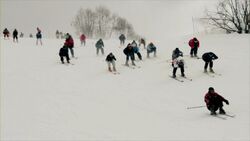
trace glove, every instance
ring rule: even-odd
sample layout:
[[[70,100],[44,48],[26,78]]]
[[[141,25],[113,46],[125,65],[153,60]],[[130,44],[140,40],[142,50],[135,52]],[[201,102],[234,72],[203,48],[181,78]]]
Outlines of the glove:
[[[229,105],[229,101],[227,100],[225,100],[225,102],[228,106]]]

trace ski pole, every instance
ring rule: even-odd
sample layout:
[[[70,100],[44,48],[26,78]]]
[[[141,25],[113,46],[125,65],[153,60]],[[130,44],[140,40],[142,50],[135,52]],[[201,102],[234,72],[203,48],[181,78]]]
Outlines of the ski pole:
[[[191,109],[198,108],[207,107],[204,105],[200,106],[187,107],[187,109]]]

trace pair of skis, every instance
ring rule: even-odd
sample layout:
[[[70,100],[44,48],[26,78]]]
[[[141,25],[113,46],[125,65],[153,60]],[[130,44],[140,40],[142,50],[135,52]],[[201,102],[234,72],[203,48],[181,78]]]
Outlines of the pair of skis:
[[[227,114],[228,113],[224,114],[220,114],[212,115],[212,116],[220,119],[227,120],[227,116],[229,118],[235,118],[235,115]]]
[[[203,72],[206,74],[211,77],[222,76],[222,74],[214,72]]]
[[[179,82],[184,82],[183,78],[184,79],[189,81],[193,81],[191,80],[193,79],[185,76],[184,77],[182,76],[178,77],[174,77],[170,75],[169,74],[170,77]]]

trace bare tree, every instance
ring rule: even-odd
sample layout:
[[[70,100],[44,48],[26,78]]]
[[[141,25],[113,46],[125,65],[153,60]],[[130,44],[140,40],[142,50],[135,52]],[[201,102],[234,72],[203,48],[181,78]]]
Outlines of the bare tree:
[[[219,3],[215,12],[213,12],[206,10],[206,18],[201,18],[208,20],[208,23],[216,27],[224,30],[228,33],[236,32],[241,33],[243,29],[247,34],[249,32],[248,21],[248,16],[250,12],[249,9],[250,8],[249,3],[250,3],[249,0],[224,0],[220,2]]]
[[[85,10],[81,8],[78,12],[78,14],[76,16],[74,21],[73,22],[74,27],[77,29],[78,34],[83,33],[87,35],[88,37],[92,38],[94,34],[94,29],[96,17],[95,11],[94,13],[91,9],[85,9]]]
[[[118,34],[124,33],[127,36],[134,36],[134,38],[136,34],[132,25],[125,18],[119,17],[119,16],[115,14],[111,14],[111,12],[106,7],[100,6],[93,11],[90,9],[83,9],[81,8],[78,12],[72,24],[75,28],[77,32],[77,34],[83,33],[87,35],[90,38],[96,37],[100,38],[106,38],[111,37],[113,33]]]
[[[96,22],[96,27],[97,25],[96,32],[98,37],[106,37],[107,31],[108,31],[110,27],[109,25],[111,18],[111,12],[106,8],[102,6],[100,6],[96,8],[96,13],[97,17]]]

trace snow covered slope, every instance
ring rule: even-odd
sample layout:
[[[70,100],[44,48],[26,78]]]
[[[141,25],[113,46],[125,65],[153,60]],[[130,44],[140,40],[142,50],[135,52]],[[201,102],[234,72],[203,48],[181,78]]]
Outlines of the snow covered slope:
[[[166,60],[170,59],[172,50],[178,47],[188,56],[189,48],[187,43],[191,36],[159,41],[153,41],[158,48],[157,57],[146,58],[146,51],[142,49],[143,61],[135,61],[141,68],[131,69],[124,66],[125,56],[118,40],[104,40],[106,56],[95,55],[95,40],[88,40],[85,47],[79,45],[79,41],[75,39],[75,53],[78,59],[71,59],[72,65],[64,65],[60,63],[58,52],[64,41],[52,39],[43,39],[44,46],[35,46],[35,39],[24,38],[17,44],[9,40],[1,40],[1,140],[186,140],[250,140],[250,109],[249,70],[250,66],[249,57],[250,35],[209,35],[196,37],[202,42],[198,53],[200,57],[204,52],[213,51],[220,58],[214,62],[214,70],[223,76],[211,77],[203,73],[203,61],[199,59],[192,59],[186,56],[185,60],[186,64],[185,72],[193,81],[184,80],[185,82],[181,83],[169,77],[172,73],[172,66]],[[223,107],[230,114],[236,114],[235,118],[226,117],[226,120],[210,116],[208,111],[205,107],[196,109],[186,109],[190,106],[200,106],[205,105],[203,98],[209,86],[214,87],[217,92],[229,100],[230,104]],[[108,72],[105,59],[108,52],[113,52],[117,59],[117,70],[121,73],[117,75]],[[176,74],[181,74],[179,69]]]

